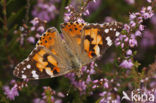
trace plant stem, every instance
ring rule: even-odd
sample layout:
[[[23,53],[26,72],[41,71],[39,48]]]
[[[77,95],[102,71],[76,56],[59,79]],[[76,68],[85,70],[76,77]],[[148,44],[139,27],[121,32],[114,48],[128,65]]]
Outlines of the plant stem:
[[[4,32],[4,37],[7,38],[8,31],[7,24],[7,17],[6,4],[6,0],[3,0],[3,32],[4,30],[3,34]]]
[[[65,4],[66,0],[62,0],[60,11],[59,20],[58,18],[57,28],[59,28],[61,22],[62,23],[63,22],[64,12]]]
[[[24,21],[26,25],[28,22],[29,18],[29,14],[30,4],[30,0],[27,0],[26,11],[25,21]]]

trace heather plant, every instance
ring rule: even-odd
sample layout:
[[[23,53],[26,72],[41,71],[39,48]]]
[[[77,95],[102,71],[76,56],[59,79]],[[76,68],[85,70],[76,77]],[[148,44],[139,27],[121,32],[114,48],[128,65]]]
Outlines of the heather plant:
[[[156,103],[156,49],[156,0],[84,0],[38,0],[34,1],[28,0],[1,0],[0,3],[0,24],[0,46],[1,50],[0,57],[0,103],[76,103],[131,103],[135,102],[146,103]],[[60,32],[60,23],[68,22],[71,21],[94,23],[100,23],[118,21],[122,23],[123,27],[122,31],[117,33],[118,37],[113,41],[113,45],[109,48],[106,51],[101,57],[87,65],[82,67],[82,72],[80,77],[73,72],[67,74],[59,77],[39,80],[19,79],[13,76],[14,67],[21,61],[26,58],[35,46],[35,44],[43,32],[50,27],[56,27]],[[142,99],[141,94],[147,94],[148,100]],[[132,93],[137,94],[141,97],[131,98]],[[151,94],[154,96],[152,99]]]

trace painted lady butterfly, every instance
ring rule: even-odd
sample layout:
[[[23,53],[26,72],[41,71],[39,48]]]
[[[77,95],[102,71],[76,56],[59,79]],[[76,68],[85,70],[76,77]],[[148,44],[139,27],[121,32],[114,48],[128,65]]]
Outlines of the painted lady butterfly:
[[[37,43],[35,48],[34,49],[27,58],[16,66],[14,71],[13,74],[17,77],[24,79],[28,78],[31,79],[35,79],[50,78],[60,76],[73,71],[77,73],[77,72],[81,71],[81,67],[93,61],[97,58],[101,56],[101,55],[106,49],[108,47],[112,45],[115,39],[117,35],[118,37],[122,28],[122,24],[118,22],[107,23],[101,24],[95,24],[72,22],[68,22],[66,23],[61,24],[61,30],[63,35],[59,34],[56,28],[53,27],[48,29],[40,38],[40,39]]]

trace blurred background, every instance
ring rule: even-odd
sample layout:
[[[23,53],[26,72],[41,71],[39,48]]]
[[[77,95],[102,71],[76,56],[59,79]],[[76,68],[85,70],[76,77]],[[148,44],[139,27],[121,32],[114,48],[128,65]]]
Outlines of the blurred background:
[[[74,73],[51,79],[46,79],[35,81],[23,81],[13,76],[14,67],[20,62],[27,57],[34,47],[41,34],[49,27],[56,27],[60,33],[60,23],[67,22],[70,20],[71,12],[73,7],[78,12],[85,4],[85,0],[1,0],[0,3],[0,69],[0,103],[70,103],[120,103],[129,102],[125,100],[121,101],[122,95],[123,97],[122,91],[127,91],[128,93],[132,90],[140,88],[147,91],[151,91],[156,88],[156,63],[155,59],[156,51],[156,1],[154,0],[95,0],[88,2],[82,17],[79,21],[93,23],[101,23],[115,21],[121,22],[125,25],[122,34],[126,36],[119,37],[120,42],[108,49],[102,58],[84,68],[84,72],[82,78],[77,78]],[[156,89],[155,91],[155,100],[156,98]]]

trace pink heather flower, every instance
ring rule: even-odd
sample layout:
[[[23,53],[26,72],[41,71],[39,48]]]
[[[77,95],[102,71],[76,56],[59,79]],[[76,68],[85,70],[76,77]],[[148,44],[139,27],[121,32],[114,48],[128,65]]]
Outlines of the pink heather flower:
[[[87,70],[87,66],[83,66],[81,69],[82,72],[86,72]]]
[[[55,102],[56,103],[62,103],[62,100],[61,99],[57,99]]]
[[[148,13],[144,13],[143,16],[146,20],[147,19],[150,17],[150,14]]]
[[[151,3],[153,1],[151,0],[147,0],[147,2]]]
[[[128,42],[129,38],[127,37],[123,40],[126,42]]]
[[[37,29],[37,31],[41,32],[45,32],[43,31],[45,30],[43,26],[39,26]]]
[[[31,36],[27,38],[28,42],[33,43],[35,43],[35,38]]]
[[[105,100],[106,102],[105,98],[102,98],[99,103],[106,103]]]
[[[102,97],[105,96],[106,92],[106,91],[103,92],[98,94]]]
[[[106,19],[103,21],[107,22],[110,22],[115,21],[112,17],[108,16],[104,18]]]
[[[130,30],[130,28],[128,24],[125,24],[123,29],[127,31],[128,33]]]
[[[98,83],[98,80],[94,80],[93,83]]]
[[[81,18],[77,18],[77,21],[81,23],[85,23],[85,21]]]
[[[35,37],[38,38],[40,38],[40,34],[38,33],[36,33]]]
[[[133,5],[131,4],[135,4],[135,0],[125,0],[128,4]]]
[[[96,0],[93,0],[94,3],[96,3]]]
[[[34,26],[33,26],[29,29],[32,31],[33,31],[37,28]]]
[[[64,16],[64,21],[67,22],[71,19],[70,18],[71,14],[67,13],[65,13]]]
[[[132,56],[132,50],[128,49],[130,50],[127,50],[126,55],[130,56],[131,54]]]
[[[129,40],[129,44],[130,46],[131,47],[137,46],[137,40],[133,38]]]
[[[137,37],[133,34],[130,34],[131,39],[135,39]]]
[[[143,21],[143,17],[138,17],[138,23],[140,23],[140,25]]]
[[[109,87],[108,82],[109,81],[106,81],[103,86],[105,87],[103,88],[108,88]]]
[[[86,16],[90,14],[88,8],[83,14]]]
[[[11,88],[11,90],[9,86],[4,86],[3,88],[5,96],[6,94],[7,96],[7,98],[11,100],[14,100],[16,96],[19,96],[18,89],[17,90],[17,85],[15,85]]]
[[[65,96],[62,92],[58,92],[57,96],[58,94],[58,97],[60,97],[64,98]]]
[[[121,48],[124,48],[124,43],[121,43]]]
[[[140,25],[139,28],[140,31],[143,31],[144,30],[144,26],[142,25]]]
[[[115,40],[115,45],[118,46],[120,45],[120,40],[121,39],[117,38]],[[119,36],[120,36],[120,35],[119,34]]]
[[[17,82],[15,80],[11,80],[10,83],[12,85],[13,85]]]
[[[141,36],[141,32],[138,30],[135,32],[135,36]]]
[[[94,90],[97,86],[98,85],[93,85],[92,87]]]
[[[29,22],[33,24],[33,26],[37,25],[39,23],[39,19],[37,17],[35,18]]]
[[[130,23],[131,27],[135,27],[136,25],[136,23],[134,21],[130,21]]]
[[[87,84],[91,82],[92,81],[90,76],[89,74],[86,80],[86,82]]]
[[[90,2],[89,2],[87,6],[87,8],[91,14],[93,12],[96,10],[97,10],[97,7],[98,9],[100,5],[102,0],[96,0],[96,1],[95,3],[95,0]]]
[[[33,10],[32,13],[33,16],[36,17],[40,18],[41,20],[45,20],[49,21],[55,18],[55,17],[58,13],[58,11],[56,7],[55,6],[56,1],[53,0],[52,2],[52,0],[48,1],[40,0],[36,0],[38,1],[36,5],[35,5]]]
[[[43,99],[37,98],[36,97],[33,101],[33,103],[46,103]]]
[[[133,64],[131,60],[126,60],[122,61],[122,63],[120,65],[120,67],[124,68],[129,69],[133,66]]]
[[[136,18],[136,14],[134,13],[130,14],[130,18],[129,16],[130,20],[132,20]]]
[[[154,14],[153,13],[152,7],[150,6],[146,7],[148,8],[144,7],[142,8],[141,13],[142,17],[145,19],[151,18]]]
[[[148,5],[147,10],[151,12],[152,11],[152,7],[150,5],[149,7]]]

